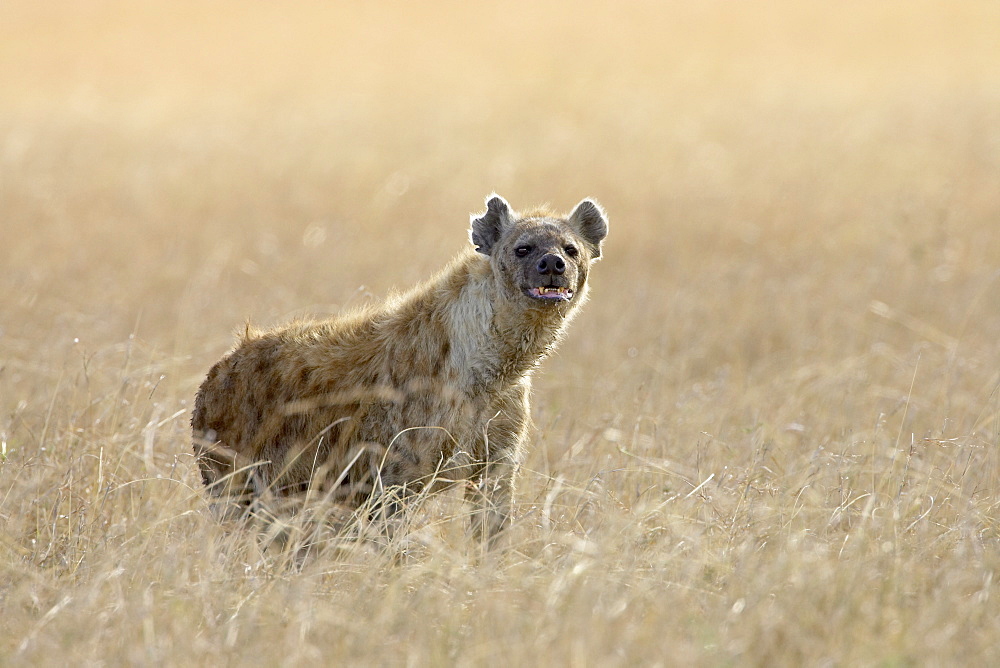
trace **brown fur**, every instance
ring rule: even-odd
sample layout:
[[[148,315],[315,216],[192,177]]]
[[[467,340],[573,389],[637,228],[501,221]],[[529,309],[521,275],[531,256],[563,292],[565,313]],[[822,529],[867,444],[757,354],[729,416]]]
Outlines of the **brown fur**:
[[[434,278],[381,304],[322,322],[298,322],[262,332],[247,331],[235,348],[211,368],[197,395],[192,421],[195,447],[203,477],[213,494],[246,504],[264,492],[287,496],[310,489],[351,507],[392,487],[405,494],[459,480],[473,480],[466,495],[480,507],[473,522],[492,537],[508,523],[515,471],[523,458],[523,444],[529,424],[530,373],[558,342],[568,321],[586,298],[588,272],[607,232],[607,221],[600,207],[586,199],[565,219],[541,211],[518,217],[501,197],[493,195],[487,202],[487,211],[472,220],[471,238],[477,249],[464,251]],[[544,285],[574,290],[571,300],[541,299],[529,289]]]

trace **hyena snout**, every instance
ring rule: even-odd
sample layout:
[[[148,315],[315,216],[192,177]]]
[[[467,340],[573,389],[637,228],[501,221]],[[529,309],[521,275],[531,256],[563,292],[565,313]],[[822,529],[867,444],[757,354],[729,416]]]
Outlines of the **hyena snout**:
[[[536,269],[539,274],[544,275],[560,275],[564,274],[566,267],[564,259],[558,255],[549,253],[545,255],[537,262]]]
[[[547,252],[535,261],[526,263],[524,271],[524,283],[522,290],[532,299],[550,302],[566,302],[571,300],[577,287],[577,272],[574,266],[570,264],[557,252]]]

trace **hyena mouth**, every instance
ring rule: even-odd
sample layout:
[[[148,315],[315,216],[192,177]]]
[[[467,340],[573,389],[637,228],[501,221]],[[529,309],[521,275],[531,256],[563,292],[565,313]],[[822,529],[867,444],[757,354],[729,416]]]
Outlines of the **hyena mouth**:
[[[526,289],[525,291],[527,295],[535,299],[550,301],[569,301],[573,296],[573,290],[560,286],[540,286]]]

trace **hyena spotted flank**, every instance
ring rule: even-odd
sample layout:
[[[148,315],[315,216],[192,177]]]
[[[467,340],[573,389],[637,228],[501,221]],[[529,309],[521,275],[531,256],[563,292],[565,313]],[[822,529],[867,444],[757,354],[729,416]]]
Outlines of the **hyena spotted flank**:
[[[211,368],[197,395],[192,420],[194,447],[205,484],[215,497],[247,507],[263,494],[284,497],[308,493],[354,508],[371,496],[383,499],[390,487],[396,499],[466,480],[466,498],[474,503],[473,527],[478,535],[493,539],[509,522],[516,471],[524,456],[532,372],[559,341],[567,325],[586,298],[588,273],[608,232],[608,220],[599,204],[586,198],[565,218],[543,210],[518,215],[501,196],[493,195],[486,201],[486,211],[471,218],[472,245],[435,277],[401,295],[340,317],[317,322],[297,322],[266,331],[248,331],[233,349]]]

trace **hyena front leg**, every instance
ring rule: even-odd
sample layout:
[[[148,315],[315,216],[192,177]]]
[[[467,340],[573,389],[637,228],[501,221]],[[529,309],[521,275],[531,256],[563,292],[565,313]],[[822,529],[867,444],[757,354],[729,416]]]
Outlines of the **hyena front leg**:
[[[472,516],[472,531],[479,539],[488,541],[488,547],[495,547],[499,537],[510,524],[512,511],[515,481],[523,455],[525,441],[530,420],[528,402],[529,385],[526,379],[520,383],[504,391],[490,410],[491,415],[485,422],[482,435],[476,445],[476,450],[485,459],[478,472],[478,485],[466,487],[466,497],[476,508]]]
[[[488,546],[494,547],[499,535],[510,525],[514,491],[514,481],[518,468],[513,456],[486,463],[483,467],[477,484],[468,484],[465,495],[467,500],[473,504],[474,508],[471,518],[471,526],[474,537],[488,542]]]

